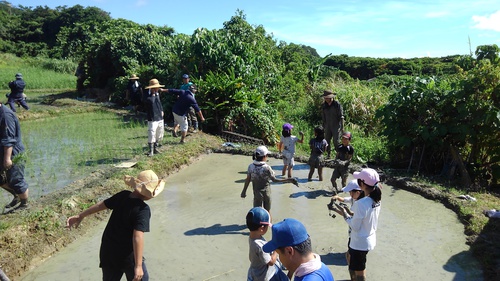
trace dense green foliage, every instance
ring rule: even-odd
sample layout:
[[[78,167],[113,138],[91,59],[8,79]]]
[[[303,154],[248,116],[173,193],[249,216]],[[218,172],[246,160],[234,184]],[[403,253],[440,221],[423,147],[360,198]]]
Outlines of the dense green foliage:
[[[3,25],[0,29],[0,51],[14,53],[20,56],[39,56],[33,62],[59,73],[71,73],[79,64],[80,84],[86,88],[98,88],[106,90],[115,102],[122,103],[124,90],[129,75],[137,73],[143,86],[152,78],[157,78],[169,88],[179,88],[181,73],[189,73],[200,89],[196,96],[207,118],[203,128],[207,132],[234,131],[263,139],[272,146],[278,140],[281,126],[285,122],[293,123],[296,129],[306,132],[306,141],[313,136],[312,129],[321,123],[319,108],[322,102],[321,94],[324,89],[333,89],[344,108],[346,129],[352,131],[357,161],[384,163],[432,174],[460,175],[466,186],[478,185],[483,186],[496,185],[500,177],[499,124],[499,48],[495,45],[479,46],[474,54],[435,58],[395,59],[349,57],[345,55],[331,55],[321,58],[312,47],[278,41],[261,26],[251,26],[242,11],[238,11],[218,29],[197,28],[191,35],[177,34],[168,26],[141,25],[127,20],[110,18],[108,13],[93,7],[59,7],[54,10],[44,7],[12,7],[5,1],[0,4]],[[165,111],[169,113],[174,97],[163,95]],[[306,143],[297,149],[308,152]]]

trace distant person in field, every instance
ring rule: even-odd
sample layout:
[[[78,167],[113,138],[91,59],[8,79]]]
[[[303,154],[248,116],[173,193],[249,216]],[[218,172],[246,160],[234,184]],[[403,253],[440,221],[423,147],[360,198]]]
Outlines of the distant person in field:
[[[337,149],[340,143],[339,142],[340,136],[343,131],[344,127],[344,117],[343,110],[341,105],[335,98],[335,94],[331,91],[325,89],[323,96],[324,102],[321,108],[323,127],[326,140],[328,144],[327,149],[327,159],[331,159],[332,138],[334,145],[334,149]]]
[[[24,178],[24,162],[21,156],[25,149],[21,137],[21,130],[18,118],[12,110],[0,103],[0,159],[3,159],[0,163],[0,186],[14,196],[11,202],[4,207],[4,214],[20,210],[28,208],[28,185]]]
[[[193,107],[190,107],[189,110],[187,117],[188,117],[188,131],[190,128],[194,134],[198,131],[198,121],[196,115],[196,113]],[[190,78],[188,74],[183,74],[182,79],[183,77],[183,83],[180,88],[182,90],[189,90],[189,88],[193,85],[194,85],[190,80]],[[193,97],[195,97],[195,93],[191,92],[193,93]]]
[[[163,107],[159,96],[160,88],[165,85],[161,85],[157,79],[151,79],[148,86],[144,89],[148,89],[148,93],[144,103],[146,109],[148,125],[148,140],[149,152],[148,156],[152,156],[161,153],[156,149],[159,147],[164,135],[164,116]]]
[[[180,142],[182,145],[185,141],[185,138],[187,134],[188,128],[188,118],[187,116],[192,106],[200,118],[200,120],[202,123],[205,119],[199,106],[195,99],[194,95],[197,90],[196,86],[193,84],[190,85],[188,90],[170,89],[161,89],[161,91],[173,94],[177,96],[177,99],[173,107],[173,114],[175,122],[179,125],[181,132],[181,138]]]
[[[21,73],[17,73],[15,76],[16,80],[9,82],[9,87],[11,91],[7,96],[8,100],[7,103],[13,112],[16,112],[15,104],[17,104],[21,106],[27,110],[29,110],[29,107],[26,101],[26,96],[24,92],[24,90],[26,86],[26,84]]]
[[[129,79],[126,90],[126,93],[125,100],[129,102],[133,107],[136,114],[138,113],[140,108],[141,108],[143,101],[143,92],[141,83],[139,81],[138,82],[139,78],[136,74],[133,74]]]
[[[282,176],[285,176],[286,173],[288,173],[288,178],[292,178],[292,173],[294,165],[294,158],[296,147],[296,143],[303,143],[304,138],[304,134],[301,130],[298,134],[302,137],[300,139],[295,136],[291,134],[293,127],[290,123],[285,123],[282,127],[282,135],[279,142],[278,147],[279,153],[282,153],[283,163]]]

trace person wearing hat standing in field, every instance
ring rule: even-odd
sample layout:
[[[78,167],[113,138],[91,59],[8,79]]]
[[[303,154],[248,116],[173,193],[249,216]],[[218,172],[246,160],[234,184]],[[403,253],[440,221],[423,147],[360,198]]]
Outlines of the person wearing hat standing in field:
[[[133,280],[141,280],[145,281],[149,280],[149,276],[143,255],[144,243],[144,233],[150,231],[150,223],[151,211],[146,201],[158,196],[163,190],[165,186],[165,182],[159,178],[152,170],[146,170],[139,173],[138,177],[125,176],[124,179],[125,184],[133,189],[133,191],[124,190],[115,194],[111,197],[99,202],[85,210],[78,215],[72,216],[67,219],[66,227],[70,229],[73,227],[77,228],[85,217],[104,210],[111,209],[112,212],[102,236],[100,251],[100,265],[103,275],[103,280],[108,281],[120,281],[123,274],[125,274],[128,281]]]
[[[381,198],[382,194],[379,175],[374,169],[369,168],[365,168],[358,172],[354,172],[353,175],[359,186],[363,191],[366,196],[354,202],[352,209],[353,214],[352,216],[343,208],[339,208],[340,213],[344,218],[351,230],[350,242],[348,251],[349,253],[349,269],[351,276],[355,276],[355,280],[366,280],[366,258],[369,251],[374,249],[376,245],[376,234],[381,206]]]
[[[187,114],[188,120],[188,129],[192,128],[193,133],[196,133],[198,130],[198,122],[194,108],[191,106],[189,109],[188,116]],[[188,90],[194,85],[190,80],[190,78],[188,74],[183,74],[182,79],[183,77],[183,83],[180,88],[182,90]],[[195,93],[192,92],[193,96],[194,97],[195,97]]]
[[[139,81],[139,77],[135,74],[134,74],[129,77],[129,80],[126,89],[126,94],[125,98],[133,107],[136,114],[138,113],[141,106],[142,106],[143,94],[142,86],[140,82]]]
[[[170,89],[163,89],[160,91],[177,95],[177,99],[172,109],[174,117],[175,122],[179,125],[181,132],[181,138],[180,142],[182,145],[185,141],[185,138],[187,134],[188,128],[188,121],[187,116],[190,109],[188,108],[193,107],[196,112],[200,118],[201,122],[206,121],[199,106],[194,96],[197,90],[196,86],[193,84],[189,86],[188,90]]]
[[[148,125],[148,142],[149,152],[148,156],[152,156],[160,153],[157,149],[164,135],[164,116],[163,107],[159,96],[160,88],[165,86],[160,84],[157,79],[151,79],[148,86],[144,89],[148,89],[148,93],[144,103],[146,109]]]
[[[321,109],[323,126],[326,140],[328,144],[327,151],[327,158],[329,159],[331,156],[332,138],[334,145],[334,149],[338,148],[339,142],[339,138],[344,128],[344,117],[343,110],[341,105],[335,98],[335,94],[331,91],[325,90],[323,94],[324,103],[322,105]]]
[[[295,274],[294,281],[300,281],[304,280],[311,281],[334,281],[333,275],[327,266],[321,260],[320,256],[312,252],[311,239],[304,225],[298,220],[291,218],[287,218],[280,222],[272,225],[272,239],[263,246],[263,251],[267,253],[277,252],[281,262],[288,270],[288,277],[291,278]]]
[[[246,192],[251,181],[252,184],[254,197],[253,202],[253,207],[264,207],[269,213],[271,208],[271,194],[270,181],[275,182],[292,183],[298,187],[298,181],[294,178],[280,179],[276,178],[274,171],[267,163],[267,155],[270,153],[266,146],[258,146],[255,151],[253,157],[254,162],[248,166],[247,175],[241,195],[241,198],[246,198]]]
[[[340,176],[342,186],[346,186],[347,182],[348,174],[348,169],[349,165],[354,153],[354,148],[350,145],[351,137],[352,136],[350,132],[343,132],[342,137],[342,143],[337,146],[336,151],[336,156],[334,161],[335,165],[331,178],[332,187],[335,192],[339,192],[336,181]]]
[[[24,90],[26,86],[26,84],[21,73],[17,73],[15,76],[16,80],[9,82],[9,87],[11,91],[8,95],[7,94],[8,99],[7,103],[12,111],[16,113],[15,103],[16,103],[23,107],[24,109],[29,110],[29,106],[27,104],[26,99],[26,95],[24,94]]]
[[[22,155],[25,150],[25,148],[22,142],[20,123],[15,113],[6,106],[0,103],[0,158],[2,161],[0,164],[0,186],[14,196],[11,202],[5,206],[4,214],[28,208],[28,200],[29,192],[28,185],[24,177],[24,161]]]
[[[303,132],[299,132],[301,139],[300,139],[295,136],[291,135],[291,130],[292,132],[293,126],[289,123],[285,123],[282,128],[282,136],[280,137],[280,141],[278,145],[278,151],[282,154],[283,162],[282,176],[285,176],[285,174],[288,170],[288,178],[292,178],[292,173],[294,165],[294,161],[295,149],[296,143],[303,143],[304,137]]]
[[[286,274],[281,269],[276,251],[271,254],[263,252],[262,248],[266,241],[263,235],[265,235],[271,225],[270,213],[261,207],[254,207],[246,214],[246,224],[250,232],[249,237],[249,255],[250,265],[247,276],[247,280],[254,281],[287,281],[289,280]]]

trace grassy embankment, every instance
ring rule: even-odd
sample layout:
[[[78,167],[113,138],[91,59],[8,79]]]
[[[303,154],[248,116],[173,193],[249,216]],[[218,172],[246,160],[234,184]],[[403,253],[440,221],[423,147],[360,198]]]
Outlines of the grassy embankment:
[[[134,168],[123,170],[109,166],[91,173],[87,178],[74,182],[57,193],[34,200],[31,209],[27,212],[2,217],[0,221],[0,266],[9,276],[14,277],[33,266],[38,262],[85,233],[91,227],[104,218],[106,214],[87,219],[83,227],[77,231],[67,232],[63,226],[67,216],[72,215],[123,188],[121,177],[125,174],[135,174],[144,169],[152,169],[165,176],[188,164],[199,155],[211,150],[217,150],[223,140],[201,133],[190,136],[185,146],[176,145],[177,141],[167,134],[166,145],[160,149],[167,152],[149,159],[140,153],[132,159],[138,162]],[[464,223],[465,231],[474,253],[483,266],[486,280],[498,280],[500,264],[500,220],[489,220],[481,212],[486,209],[500,208],[500,200],[498,196],[484,192],[467,193],[476,198],[477,202],[465,201],[455,198],[466,191],[437,184],[421,178],[396,176],[387,171],[389,183],[397,187],[410,190],[431,199],[439,201],[456,212],[460,220]],[[35,119],[40,120],[55,117],[63,117],[70,121],[77,114],[89,112],[111,112],[121,117],[116,119],[117,125],[123,122],[122,117],[129,113],[94,103],[79,102],[71,98],[76,96],[72,91],[76,81],[72,73],[63,74],[61,80],[68,81],[56,88],[55,83],[43,84],[50,77],[58,75],[56,71],[38,70],[30,65],[12,67],[0,64],[0,81],[8,92],[6,83],[14,78],[14,73],[21,72],[28,81],[28,76],[35,75],[39,79],[29,79],[29,84],[34,85],[41,81],[38,89],[31,88],[28,93],[31,110],[27,112],[21,109],[18,114],[22,122]],[[90,133],[103,135],[93,141],[99,146],[99,140],[107,143],[108,147],[119,146],[124,140],[114,134]],[[254,146],[248,146],[233,152],[250,154]],[[47,95],[64,92],[67,98],[56,97]],[[136,126],[132,126],[131,131],[144,129],[140,123]],[[298,155],[303,162],[307,159],[307,155]],[[95,158],[104,158],[109,156],[94,155]]]

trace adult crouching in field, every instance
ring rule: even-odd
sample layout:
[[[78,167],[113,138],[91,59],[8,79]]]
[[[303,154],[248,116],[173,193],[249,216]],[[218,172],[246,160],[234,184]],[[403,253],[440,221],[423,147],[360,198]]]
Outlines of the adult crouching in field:
[[[195,111],[200,118],[201,123],[202,122],[206,121],[196,101],[194,95],[197,90],[196,86],[194,85],[190,85],[188,90],[168,89],[161,89],[161,91],[173,94],[178,96],[178,97],[173,107],[173,114],[175,121],[179,125],[181,132],[181,138],[180,142],[182,145],[185,141],[185,138],[187,134],[188,128],[188,118],[187,116],[191,107],[193,107]],[[175,134],[178,133],[174,131]]]
[[[24,92],[26,85],[25,81],[24,81],[21,73],[17,73],[15,76],[16,80],[9,82],[9,87],[11,91],[7,96],[8,100],[7,103],[10,107],[13,112],[16,112],[15,104],[17,103],[18,104],[24,108],[24,109],[29,110],[29,106],[27,104],[26,100],[26,96]]]
[[[323,94],[324,102],[321,108],[323,126],[324,130],[325,138],[328,144],[327,149],[327,159],[331,158],[332,139],[333,137],[334,149],[335,149],[340,145],[339,141],[340,135],[343,130],[344,126],[344,118],[342,106],[339,102],[335,100],[335,94],[329,90],[325,90]]]
[[[146,109],[148,125],[148,140],[149,152],[148,156],[152,156],[159,153],[157,149],[159,142],[163,139],[164,131],[164,114],[162,105],[159,96],[160,88],[165,86],[160,84],[157,79],[151,79],[148,86],[144,88],[149,90],[147,96],[144,103]]]
[[[24,164],[22,159],[15,156],[20,156],[25,150],[21,137],[21,131],[19,121],[14,112],[12,111],[4,105],[0,103],[0,142],[1,146],[0,151],[2,162],[0,163],[1,167],[0,173],[1,187],[10,193],[14,196],[13,200],[5,206],[4,214],[28,208],[28,185],[24,178]]]

